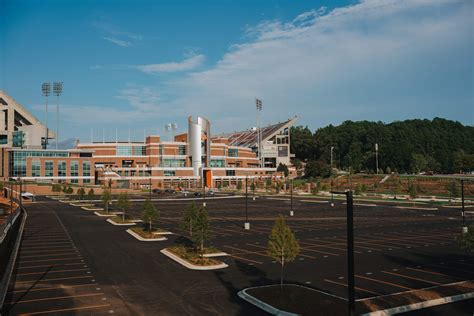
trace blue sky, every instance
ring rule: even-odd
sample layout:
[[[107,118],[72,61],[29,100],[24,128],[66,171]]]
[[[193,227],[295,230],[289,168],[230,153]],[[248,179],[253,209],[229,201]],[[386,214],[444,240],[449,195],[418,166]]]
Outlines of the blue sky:
[[[52,1],[48,0],[26,1],[0,0],[0,87],[44,121],[44,99],[41,95],[41,82],[46,81],[64,81],[64,92],[61,98],[61,139],[77,137],[88,142],[93,127],[96,140],[102,137],[103,128],[108,139],[115,139],[115,130],[119,129],[119,136],[126,139],[130,128],[133,139],[142,139],[143,132],[164,135],[164,124],[177,121],[179,130],[185,130],[187,115],[203,115],[213,122],[214,133],[248,128],[255,125],[254,97],[260,97],[264,101],[263,120],[265,124],[284,120],[295,115],[299,117],[298,124],[307,125],[313,129],[347,120],[374,120],[388,122],[401,119],[444,117],[472,125],[474,121],[474,21],[474,1],[465,0],[270,1]]]

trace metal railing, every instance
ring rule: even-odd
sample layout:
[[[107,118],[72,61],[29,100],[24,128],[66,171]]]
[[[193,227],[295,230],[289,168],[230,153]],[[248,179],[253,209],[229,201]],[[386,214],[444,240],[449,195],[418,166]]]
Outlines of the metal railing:
[[[19,216],[21,212],[21,210],[19,206],[17,206],[15,210],[11,213],[6,216],[5,221],[4,223],[0,224],[0,244],[3,243],[3,242],[12,226],[13,226]],[[18,205],[19,203],[14,199],[15,204]]]

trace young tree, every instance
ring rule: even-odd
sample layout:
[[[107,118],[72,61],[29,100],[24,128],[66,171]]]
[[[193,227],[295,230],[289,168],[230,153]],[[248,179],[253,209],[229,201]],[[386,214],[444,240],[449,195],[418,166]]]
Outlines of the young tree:
[[[189,235],[191,239],[193,235],[193,228],[195,225],[198,209],[194,201],[190,205],[185,208],[183,216],[181,223],[181,228],[184,229],[189,230]]]
[[[237,183],[237,190],[242,190],[242,181],[239,180]]]
[[[460,248],[467,252],[470,252],[474,253],[474,225],[471,225],[469,228],[467,233],[464,233],[460,235],[457,239],[458,244]]]
[[[409,188],[409,192],[410,198],[414,199],[414,198],[418,197],[416,196],[418,195],[416,186],[414,184],[410,184]]]
[[[283,285],[283,270],[285,263],[293,262],[299,253],[300,248],[297,240],[296,239],[289,226],[287,226],[284,217],[280,215],[275,221],[275,223],[269,236],[268,247],[268,254],[278,262],[281,264],[281,269],[280,282],[281,290]]]
[[[125,221],[126,212],[128,211],[130,207],[130,203],[127,192],[125,192],[120,194],[118,200],[117,204],[118,208],[122,211],[122,220]]]
[[[206,212],[205,208],[201,207],[197,210],[194,226],[194,230],[192,238],[193,241],[197,247],[200,254],[202,256],[204,252],[204,245],[205,241],[209,240],[210,236],[210,224],[208,218],[207,212]]]
[[[66,192],[68,194],[73,194],[74,191],[72,187],[67,187]]]
[[[89,200],[93,200],[95,195],[95,193],[93,189],[91,188],[88,192],[88,198]]]
[[[143,221],[149,225],[149,230],[150,236],[152,233],[152,221],[157,219],[159,215],[155,207],[148,197],[144,204],[144,208],[142,216]]]
[[[80,200],[83,200],[85,195],[85,192],[84,187],[83,189],[82,187],[78,189],[77,192],[78,195]]]
[[[102,200],[106,213],[108,213],[110,201],[111,201],[111,195],[110,190],[109,190],[104,187],[101,199],[103,199]]]
[[[451,197],[455,198],[459,196],[459,193],[460,191],[457,184],[456,180],[453,180],[446,184],[446,189]]]

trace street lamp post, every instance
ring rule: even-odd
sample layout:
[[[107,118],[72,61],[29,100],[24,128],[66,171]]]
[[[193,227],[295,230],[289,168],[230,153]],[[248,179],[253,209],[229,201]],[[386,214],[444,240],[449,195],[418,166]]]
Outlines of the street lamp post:
[[[346,195],[347,213],[347,258],[348,280],[348,314],[351,316],[355,316],[355,280],[354,257],[354,240],[353,217],[353,192],[350,190],[343,192],[339,192],[335,191],[332,193],[338,194],[342,194]]]
[[[293,180],[291,180],[290,185],[290,216],[294,216],[293,205]]]
[[[245,214],[246,220],[245,218],[244,228],[245,230],[249,230],[250,228],[250,224],[248,220],[248,176],[246,176],[245,183]]]
[[[376,163],[376,174],[380,173],[379,172],[378,157],[378,143],[375,143],[375,147]]]
[[[461,179],[461,194],[462,212],[462,231],[463,233],[467,233],[468,231],[468,227],[466,226],[465,219],[465,209],[464,192],[464,181],[465,180]]]
[[[330,161],[331,175],[330,173],[331,177],[331,207],[334,207],[334,194],[332,193],[333,189],[332,187],[333,185],[333,153],[334,148],[335,147],[331,146],[331,151],[330,149],[331,155],[331,163]]]

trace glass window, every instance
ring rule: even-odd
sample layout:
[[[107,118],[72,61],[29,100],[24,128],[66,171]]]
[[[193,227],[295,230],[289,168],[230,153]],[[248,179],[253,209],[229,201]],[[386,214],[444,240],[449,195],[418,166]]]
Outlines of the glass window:
[[[226,176],[235,176],[235,170],[226,170]]]
[[[173,170],[164,170],[164,176],[175,176],[175,171]]]
[[[58,164],[58,176],[63,177],[67,176],[66,175],[66,171],[67,167],[66,166],[66,162],[64,161],[59,161]]]
[[[53,161],[45,161],[45,176],[48,177],[52,177],[53,175],[53,170],[54,166]]]
[[[163,158],[162,161],[162,166],[165,167],[185,167],[185,164],[186,160],[184,159],[177,159],[167,158]]]
[[[233,148],[229,148],[228,151],[228,156],[231,157],[238,157],[238,149]]]
[[[14,150],[9,152],[9,177],[26,177],[26,161],[27,157],[69,157],[69,152],[65,151],[58,151],[42,150],[38,151],[30,150]]]
[[[117,156],[131,156],[132,154],[132,146],[118,146],[116,150]]]
[[[83,177],[89,177],[91,174],[91,166],[90,161],[83,161],[82,166],[82,173]],[[83,179],[83,183],[90,183],[90,179]]]
[[[133,155],[139,156],[143,156],[146,155],[146,146],[133,146]]]
[[[71,183],[78,183],[78,179],[77,178],[79,174],[78,173],[79,169],[79,165],[78,161],[71,161],[70,164],[70,176],[73,177],[77,177],[72,179],[71,178]]]
[[[220,160],[222,159],[217,160],[211,159],[210,163],[210,167],[225,167],[225,160]]]
[[[184,145],[179,145],[178,148],[178,155],[186,155],[186,146]]]
[[[41,175],[41,168],[40,161],[38,160],[32,160],[31,173],[33,178],[34,177],[40,177]]]

